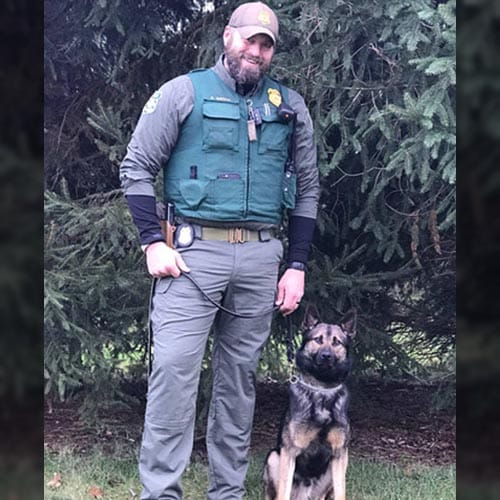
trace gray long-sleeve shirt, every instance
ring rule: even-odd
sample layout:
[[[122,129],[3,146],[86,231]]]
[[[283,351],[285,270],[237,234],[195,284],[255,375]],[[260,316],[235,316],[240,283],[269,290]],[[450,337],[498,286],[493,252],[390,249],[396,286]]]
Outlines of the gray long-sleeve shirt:
[[[132,136],[120,168],[120,179],[125,195],[139,195],[154,196],[154,185],[157,175],[169,159],[184,121],[191,112],[194,104],[194,89],[191,81],[187,75],[182,75],[167,82],[153,95],[144,108]],[[297,188],[296,205],[289,215],[316,219],[319,194],[319,183],[312,120],[302,97],[295,91],[290,88],[288,104],[297,112],[296,127],[295,156],[295,167],[297,175]],[[223,63],[223,56],[221,56],[213,69],[228,87],[235,91],[235,81],[229,74]]]

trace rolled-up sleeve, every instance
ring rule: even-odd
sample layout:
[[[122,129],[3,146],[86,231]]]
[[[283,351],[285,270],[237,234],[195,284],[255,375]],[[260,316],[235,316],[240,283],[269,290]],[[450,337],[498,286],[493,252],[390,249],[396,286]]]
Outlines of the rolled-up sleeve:
[[[164,84],[150,98],[144,107],[128,145],[126,154],[120,166],[120,182],[125,195],[141,195],[154,196],[154,186],[158,173],[168,160],[177,141],[181,125],[193,109],[194,97],[194,90],[191,81],[187,75],[182,75]]]
[[[317,214],[319,195],[319,179],[317,163],[317,155],[314,137],[313,123],[303,98],[295,90],[289,90],[289,100],[290,106],[297,112],[295,138],[295,167],[297,175],[297,185],[296,206],[290,213],[291,216],[300,216],[315,219]]]

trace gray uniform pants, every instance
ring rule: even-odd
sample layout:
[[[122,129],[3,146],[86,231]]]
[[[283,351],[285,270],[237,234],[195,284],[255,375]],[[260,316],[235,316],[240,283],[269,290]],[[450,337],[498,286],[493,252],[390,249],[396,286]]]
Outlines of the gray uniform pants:
[[[255,404],[255,374],[263,347],[269,335],[276,289],[278,270],[283,251],[282,243],[275,238],[265,242],[228,243],[221,241],[203,241],[196,239],[191,247],[180,250],[193,276],[212,298],[226,307],[239,313],[250,314],[264,313],[260,318],[242,319],[218,311],[187,278],[164,278],[158,281],[153,298],[151,319],[153,330],[154,356],[153,367],[149,382],[145,421],[139,468],[143,488],[141,500],[182,499],[180,478],[188,464],[193,444],[196,399],[202,361],[208,336],[213,324],[213,353],[212,357],[213,385],[208,421],[207,444],[209,459],[210,483],[207,498],[211,500],[242,500],[244,491],[243,486],[248,466],[248,451]]]

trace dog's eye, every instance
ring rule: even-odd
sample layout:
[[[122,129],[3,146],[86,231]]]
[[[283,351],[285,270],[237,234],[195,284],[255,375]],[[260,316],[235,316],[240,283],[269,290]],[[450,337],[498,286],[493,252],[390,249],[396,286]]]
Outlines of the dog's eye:
[[[323,338],[322,336],[318,336],[313,339],[316,343],[321,345],[323,342]]]
[[[339,343],[339,341],[337,337],[333,337],[332,344],[334,345],[338,345]]]

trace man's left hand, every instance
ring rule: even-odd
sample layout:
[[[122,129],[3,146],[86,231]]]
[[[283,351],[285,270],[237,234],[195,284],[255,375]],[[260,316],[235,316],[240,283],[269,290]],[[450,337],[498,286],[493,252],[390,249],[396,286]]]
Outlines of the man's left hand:
[[[277,292],[276,305],[280,306],[279,311],[285,316],[289,315],[297,309],[304,293],[305,271],[294,269],[287,269],[279,281]]]

